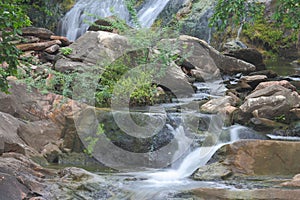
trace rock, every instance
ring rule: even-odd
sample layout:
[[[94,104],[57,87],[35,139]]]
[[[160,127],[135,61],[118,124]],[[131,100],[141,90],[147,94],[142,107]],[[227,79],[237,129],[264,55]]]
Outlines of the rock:
[[[0,93],[0,100],[1,102],[0,107],[0,111],[6,113],[10,114],[15,117],[21,119],[23,119],[29,121],[36,121],[47,118],[45,111],[43,109],[36,99],[38,99],[42,96],[34,89],[32,89],[23,84],[11,81],[10,83],[11,87],[9,90],[10,94]]]
[[[294,108],[289,111],[293,114],[294,114],[294,116],[298,119],[300,119],[300,108]]]
[[[295,187],[299,188],[300,186],[300,174],[296,174],[298,175],[295,175],[291,181],[288,181],[281,184],[281,186],[290,187],[295,188]]]
[[[86,64],[81,62],[73,61],[69,59],[65,58],[61,58],[63,59],[58,59],[56,63],[55,64],[55,70],[56,70],[63,73],[80,72],[82,72],[88,68],[86,67],[90,67],[94,66],[91,64]]]
[[[53,41],[40,42],[36,43],[32,43],[22,44],[16,45],[17,48],[23,51],[27,51],[32,50],[38,51],[43,50],[53,45],[61,45],[61,44],[60,40],[51,40]]]
[[[284,200],[288,199],[291,200],[296,200],[299,198],[300,194],[300,190],[295,190],[276,188],[251,189],[239,189],[217,188],[199,188],[197,189],[193,189],[192,192],[193,194],[202,199],[213,200],[234,199],[252,199],[271,200],[275,199],[280,200]]]
[[[51,36],[55,34],[53,32],[49,30],[44,28],[30,27],[24,27],[26,28],[22,28],[22,35],[25,36],[35,36],[42,39],[50,39]]]
[[[226,42],[223,46],[223,47],[222,51],[229,52],[234,51],[232,52],[244,49],[247,49],[247,47],[244,43],[239,40],[233,40]]]
[[[230,168],[225,166],[220,163],[212,163],[214,164],[206,165],[204,166],[199,168],[193,175],[193,179],[198,180],[208,181],[217,180],[223,180],[231,176],[232,174],[232,172]]]
[[[50,38],[52,40],[59,40],[61,42],[61,46],[69,46],[71,43],[66,37],[62,36],[51,35]]]
[[[40,42],[40,38],[33,36],[25,36],[23,37],[24,39],[24,43],[31,43]]]
[[[121,21],[117,18],[113,16],[110,16],[103,19],[99,19],[94,22],[89,28],[88,26],[88,31],[105,31],[113,33],[118,33],[124,31],[124,29],[130,29],[131,27],[127,25],[127,24],[122,21]],[[124,28],[113,26],[115,25],[112,25],[117,23],[123,23],[121,24],[125,27]],[[119,30],[120,29],[122,30]]]
[[[0,192],[1,200],[16,199],[24,199],[27,195],[29,192],[29,190],[22,184],[17,180],[17,178],[12,175],[0,172]]]
[[[283,46],[279,47],[279,53],[278,51],[279,57],[282,57],[288,60],[292,60],[299,59],[300,55],[300,52],[295,43],[294,44],[287,47],[288,46]]]
[[[278,76],[277,73],[271,70],[263,70],[261,71],[252,72],[248,75],[250,76],[255,75],[264,75],[268,77],[269,79],[274,78],[276,78]]]
[[[250,88],[255,88],[258,84],[267,80],[268,78],[267,76],[263,75],[254,75],[250,76],[244,76],[239,80],[242,81],[246,83],[252,87]]]
[[[236,174],[253,175],[289,175],[298,173],[300,169],[299,163],[300,161],[300,157],[297,156],[300,149],[299,143],[297,142],[274,141],[266,140],[243,140],[241,141],[235,142],[229,145],[226,145],[226,158],[224,162],[225,165],[229,165],[231,170]]]
[[[272,120],[264,118],[258,117],[254,117],[256,118],[251,118],[250,121],[254,126],[254,129],[258,131],[268,131],[276,129],[287,129],[288,127],[288,125]]]
[[[213,99],[202,105],[200,109],[203,112],[213,114],[217,113],[223,110],[226,106],[230,106],[235,105],[235,102],[233,98],[229,96],[223,96],[225,97],[221,97],[214,99]]]
[[[50,197],[49,189],[51,188],[50,183],[46,182],[46,176],[52,176],[55,174],[51,170],[47,170],[42,167],[26,157],[20,154],[14,153],[4,153],[0,158],[0,167],[1,171],[0,176],[0,184],[0,189],[1,197],[9,196],[8,200],[15,196],[19,196],[13,199],[25,199],[28,197],[41,196]],[[4,185],[15,186],[14,191]],[[4,176],[9,179],[1,179]],[[5,194],[3,194],[4,190],[1,190],[5,188]],[[23,198],[17,198],[21,196]]]
[[[246,97],[245,101],[240,107],[241,111],[247,115],[255,111],[257,117],[265,118],[270,119],[275,119],[276,117],[285,116],[287,117],[289,115],[289,111],[294,108],[298,108],[300,105],[300,97],[297,92],[293,92],[290,90],[279,85],[271,85],[271,86],[255,91]]]
[[[183,64],[184,69],[188,70],[192,69],[198,71],[197,78],[206,81],[213,79],[221,79],[221,72],[230,74],[234,73],[243,72],[247,73],[255,70],[255,66],[251,64],[245,62],[228,56],[224,56],[204,41],[197,38],[185,35],[181,35],[178,39],[168,39],[162,40],[161,44],[157,45],[157,48],[162,48],[172,49],[173,53],[180,56],[182,58],[184,58],[185,63],[189,63],[189,66]],[[196,75],[195,71],[192,72]],[[190,56],[184,56],[188,54]]]
[[[126,37],[117,34],[101,31],[96,32],[88,32],[86,33],[69,46],[69,48],[73,49],[72,53],[68,57],[73,60],[82,61],[89,63],[100,65],[110,63],[119,57],[124,54],[125,50],[130,50],[130,45]]]
[[[263,57],[261,53],[257,50],[252,48],[242,48],[244,49],[231,50],[227,53],[225,55],[231,56],[236,58],[239,59],[243,60],[256,66],[256,70],[259,71],[267,69],[263,61]]]
[[[296,91],[296,87],[292,85],[292,84],[285,80],[281,80],[283,81],[270,81],[261,83],[253,90],[255,91],[260,90],[273,85],[279,85],[291,90],[292,91]]]
[[[15,150],[15,152],[25,154],[25,145],[26,145],[18,135],[17,132],[18,127],[24,123],[22,122],[10,115],[5,113],[0,112],[0,139],[1,137],[0,144],[0,154],[4,153],[5,152],[11,152],[9,151]],[[12,144],[18,146],[18,148],[11,148]]]
[[[62,138],[62,130],[55,124],[51,121],[49,120],[47,121],[37,121],[20,125],[19,129],[18,130],[18,134],[22,140],[39,152],[41,152],[47,144],[52,143],[54,143],[58,141]]]
[[[54,45],[53,45],[45,49],[46,52],[52,54],[58,51],[60,47],[60,46],[56,44]]]

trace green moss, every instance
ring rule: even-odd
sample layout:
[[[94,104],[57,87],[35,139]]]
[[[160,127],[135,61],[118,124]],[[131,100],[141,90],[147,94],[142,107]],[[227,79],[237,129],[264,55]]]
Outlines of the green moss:
[[[257,20],[252,24],[249,24],[244,26],[243,35],[247,37],[248,40],[254,45],[265,50],[270,51],[270,52],[266,54],[270,54],[277,53],[280,47],[288,47],[295,43],[297,39],[296,31],[287,31],[282,28],[277,26],[276,24],[272,22],[268,22],[261,18]]]

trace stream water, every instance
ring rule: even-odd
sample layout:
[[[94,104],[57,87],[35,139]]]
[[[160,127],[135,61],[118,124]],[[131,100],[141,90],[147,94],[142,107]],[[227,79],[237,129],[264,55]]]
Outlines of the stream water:
[[[200,167],[205,165],[212,157],[219,148],[226,144],[242,139],[260,138],[261,136],[254,131],[244,126],[236,125],[228,127],[224,127],[222,117],[215,115],[202,114],[198,112],[184,111],[180,115],[188,113],[190,117],[194,117],[201,121],[204,120],[204,123],[200,123],[198,129],[205,130],[200,133],[193,132],[182,125],[174,127],[170,124],[167,125],[171,131],[177,144],[177,148],[171,155],[176,158],[171,160],[173,162],[166,167],[160,168],[137,168],[135,172],[134,169],[129,172],[123,173],[114,173],[110,174],[104,173],[100,174],[105,180],[117,187],[120,192],[111,199],[153,200],[178,199],[185,199],[192,198],[192,195],[187,193],[189,190],[202,187],[209,188],[229,188],[231,187],[220,182],[195,181],[190,178],[193,173]],[[215,97],[222,94],[224,88],[220,85],[220,81],[209,83],[196,83],[197,93],[190,98],[180,99],[175,103],[160,105],[168,112],[168,116],[177,120],[179,114],[174,107],[183,106],[183,104],[188,104],[192,102],[198,102],[204,99]]]

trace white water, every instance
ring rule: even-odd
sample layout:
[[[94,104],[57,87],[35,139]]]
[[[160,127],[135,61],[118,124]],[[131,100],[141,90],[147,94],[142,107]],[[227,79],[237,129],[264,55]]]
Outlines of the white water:
[[[149,177],[148,181],[153,183],[160,184],[167,184],[176,182],[180,182],[191,175],[200,167],[204,166],[212,157],[216,152],[220,148],[225,145],[233,142],[239,140],[239,132],[245,127],[239,126],[233,126],[229,131],[230,136],[228,141],[220,142],[219,138],[222,132],[222,118],[216,116],[211,123],[208,132],[209,133],[208,137],[215,139],[215,143],[210,146],[207,146],[207,141],[205,140],[202,147],[197,148],[186,156],[181,163],[178,168],[174,169],[168,169],[161,171],[150,173],[147,176]],[[183,131],[182,127],[178,127],[175,131]],[[185,135],[181,133],[180,136]]]
[[[127,21],[129,20],[129,14],[127,9],[122,0],[79,0],[69,12],[65,15],[61,21],[61,27],[60,34],[66,36],[70,40],[74,40],[81,35],[86,32],[89,26],[87,22],[93,22],[99,17],[105,17],[112,16],[114,12],[114,14],[123,19]]]
[[[142,27],[150,27],[154,22],[157,17],[161,12],[170,0],[148,0],[141,10],[140,9],[137,15],[139,21]]]
[[[130,15],[124,3],[124,0],[79,0],[69,12],[65,15],[61,21],[60,27],[59,34],[67,37],[68,39],[73,41],[87,31],[89,24],[95,21],[100,17],[106,17],[116,15],[120,18],[124,20],[129,24],[134,24],[130,22]],[[150,27],[153,23],[157,17],[167,4],[171,0],[148,0],[138,12],[138,20],[140,23],[141,27]]]

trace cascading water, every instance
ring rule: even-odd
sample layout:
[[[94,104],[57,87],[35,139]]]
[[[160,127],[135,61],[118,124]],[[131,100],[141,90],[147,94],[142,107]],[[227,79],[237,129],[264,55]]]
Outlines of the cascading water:
[[[65,36],[70,40],[74,40],[87,31],[89,26],[88,22],[92,23],[99,17],[106,17],[110,16],[114,14],[124,20],[129,21],[130,16],[128,11],[125,5],[123,0],[79,0],[69,12],[65,15],[61,21],[59,33],[64,36]]]
[[[67,37],[68,39],[73,41],[86,32],[88,28],[90,23],[94,22],[97,18],[102,17],[106,17],[110,16],[115,15],[124,20],[130,25],[132,25],[129,12],[123,0],[79,0],[69,12],[65,15],[61,21],[60,26],[59,34]],[[141,27],[150,27],[153,23],[157,17],[167,4],[171,0],[147,0],[142,6],[137,14],[139,23],[140,23]]]
[[[142,27],[150,27],[153,23],[157,17],[161,12],[170,0],[148,0],[146,4],[140,9],[137,15],[138,17],[139,23],[140,23]]]

